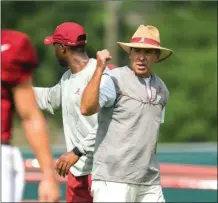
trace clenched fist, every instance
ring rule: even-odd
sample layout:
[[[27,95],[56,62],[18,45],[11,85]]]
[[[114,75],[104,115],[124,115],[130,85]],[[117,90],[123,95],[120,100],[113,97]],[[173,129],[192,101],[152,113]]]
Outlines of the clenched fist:
[[[98,51],[96,55],[97,61],[97,67],[102,69],[103,70],[105,69],[106,65],[106,61],[111,60],[112,58],[108,50],[105,49],[101,51]]]

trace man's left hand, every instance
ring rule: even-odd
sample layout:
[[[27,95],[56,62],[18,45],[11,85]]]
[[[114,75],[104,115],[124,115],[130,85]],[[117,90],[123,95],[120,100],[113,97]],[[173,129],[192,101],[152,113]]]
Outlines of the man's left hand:
[[[59,158],[56,163],[56,170],[60,176],[65,177],[68,173],[69,170],[71,166],[75,164],[79,159],[79,157],[72,152],[68,152],[66,153],[59,157]]]

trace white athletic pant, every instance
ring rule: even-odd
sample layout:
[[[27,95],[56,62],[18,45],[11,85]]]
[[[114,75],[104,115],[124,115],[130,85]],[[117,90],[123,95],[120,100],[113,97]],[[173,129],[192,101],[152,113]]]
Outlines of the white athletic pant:
[[[122,183],[111,182],[101,181],[92,181],[92,186],[93,202],[165,202],[161,186],[159,185],[147,186],[143,185],[139,185]]]
[[[16,147],[15,147],[8,145],[1,145],[1,202],[19,202],[22,200],[23,196],[24,184],[25,184],[24,180],[24,176],[25,172],[22,156],[20,150]]]

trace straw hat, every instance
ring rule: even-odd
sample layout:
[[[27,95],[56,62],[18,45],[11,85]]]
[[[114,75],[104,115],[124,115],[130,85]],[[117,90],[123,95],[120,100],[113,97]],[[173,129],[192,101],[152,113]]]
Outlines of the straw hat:
[[[140,25],[132,37],[130,43],[118,42],[117,42],[119,46],[123,49],[128,53],[129,53],[131,47],[135,48],[158,49],[160,50],[160,54],[158,62],[162,61],[168,58],[173,52],[172,50],[165,48],[160,46],[160,35],[158,30],[156,27],[148,25],[149,26]]]

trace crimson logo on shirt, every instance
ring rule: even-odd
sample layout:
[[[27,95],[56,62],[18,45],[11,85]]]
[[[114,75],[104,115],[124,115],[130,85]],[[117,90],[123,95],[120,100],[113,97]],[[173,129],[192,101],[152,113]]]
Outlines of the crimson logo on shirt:
[[[74,93],[78,95],[80,94],[80,88],[78,88],[76,92]]]

